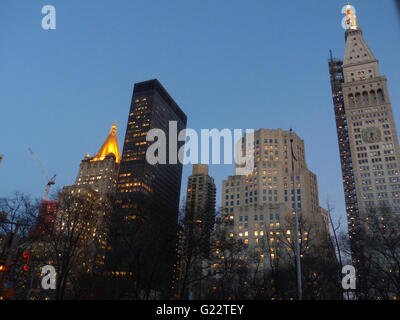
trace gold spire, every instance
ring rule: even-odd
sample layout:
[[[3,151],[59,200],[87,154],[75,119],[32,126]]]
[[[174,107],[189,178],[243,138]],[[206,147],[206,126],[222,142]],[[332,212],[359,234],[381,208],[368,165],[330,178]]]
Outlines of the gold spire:
[[[119,163],[121,158],[116,134],[117,132],[116,121],[114,121],[114,125],[112,126],[109,134],[107,138],[98,152],[91,161],[99,161],[104,159],[107,155],[111,153],[112,155],[113,153],[116,158],[116,162]]]
[[[347,1],[347,5],[343,7],[342,13],[344,13],[346,14],[345,21],[346,28],[352,30],[356,30],[358,29],[357,22],[356,10],[355,10],[354,6],[350,5],[349,1],[348,3]]]

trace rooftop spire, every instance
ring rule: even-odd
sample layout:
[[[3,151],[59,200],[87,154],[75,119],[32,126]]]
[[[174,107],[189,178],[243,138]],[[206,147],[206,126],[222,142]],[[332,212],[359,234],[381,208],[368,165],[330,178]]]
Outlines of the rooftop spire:
[[[104,159],[107,155],[112,154],[115,156],[117,164],[118,163],[119,163],[121,158],[118,143],[117,137],[116,133],[117,133],[116,121],[114,121],[114,123],[111,129],[107,138],[98,152],[93,158],[92,161],[99,161]]]
[[[350,5],[350,4],[348,1],[346,5],[342,8],[342,13],[347,15],[345,16],[343,20],[343,27],[348,30],[357,30],[358,28],[357,21],[356,10],[354,6]]]

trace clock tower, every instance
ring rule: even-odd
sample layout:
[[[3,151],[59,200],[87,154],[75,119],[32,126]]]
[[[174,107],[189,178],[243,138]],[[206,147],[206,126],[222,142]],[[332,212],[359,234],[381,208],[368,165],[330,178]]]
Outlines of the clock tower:
[[[361,223],[367,215],[376,213],[381,208],[389,208],[391,212],[400,215],[400,190],[399,163],[400,155],[399,144],[390,101],[386,77],[380,74],[378,61],[364,39],[362,31],[358,26],[354,7],[348,5],[344,11],[347,28],[345,35],[346,47],[343,61],[331,57],[329,64],[339,146],[345,195],[349,234],[352,241],[360,231]]]

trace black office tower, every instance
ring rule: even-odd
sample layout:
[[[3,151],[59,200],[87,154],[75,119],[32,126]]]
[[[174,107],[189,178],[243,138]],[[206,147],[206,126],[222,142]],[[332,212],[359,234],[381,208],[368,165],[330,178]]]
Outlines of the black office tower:
[[[186,128],[187,117],[178,106],[158,80],[151,80],[135,84],[129,114],[117,186],[115,210],[111,224],[111,237],[109,245],[108,264],[109,273],[113,280],[113,297],[120,298],[149,299],[168,298],[171,286],[173,267],[175,260],[175,244],[177,228],[182,171],[182,166],[178,158],[178,151],[185,142],[177,142],[177,148],[173,148],[169,151],[170,142],[177,139],[175,135]],[[146,141],[146,137],[151,129],[160,129],[165,135],[167,163],[151,164],[146,158],[146,152],[151,144],[164,140],[156,137],[153,141]],[[172,129],[175,123],[176,129]]]

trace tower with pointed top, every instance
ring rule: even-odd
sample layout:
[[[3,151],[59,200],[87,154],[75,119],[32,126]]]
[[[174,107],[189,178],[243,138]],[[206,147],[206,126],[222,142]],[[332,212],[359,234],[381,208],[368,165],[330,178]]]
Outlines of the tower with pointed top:
[[[88,186],[93,188],[97,192],[104,196],[107,193],[114,193],[116,189],[119,165],[121,158],[117,137],[117,130],[116,123],[114,123],[105,141],[95,156],[91,157],[87,154],[81,163],[79,172],[74,186]]]
[[[121,158],[117,138],[117,128],[115,122],[105,141],[96,155],[91,157],[88,153],[81,162],[78,175],[74,185],[64,187],[57,200],[57,213],[51,233],[57,241],[66,245],[73,242],[76,248],[73,255],[74,262],[71,266],[70,276],[76,279],[89,272],[93,275],[100,275],[104,264],[107,242],[109,235],[109,223],[111,216],[119,169],[120,160]],[[68,283],[67,292],[71,290],[72,286]],[[62,268],[62,263],[57,267]],[[67,233],[69,237],[64,237]]]
[[[353,259],[357,261],[357,251],[356,240],[364,228],[363,223],[369,215],[375,214],[383,208],[389,208],[392,213],[400,214],[400,184],[399,169],[400,149],[387,86],[387,78],[380,73],[378,61],[363,36],[362,30],[358,27],[357,20],[353,7],[348,4],[343,12],[346,16],[344,21],[347,29],[345,35],[346,47],[343,61],[330,57],[329,66],[340,154],[349,233],[352,247]]]

